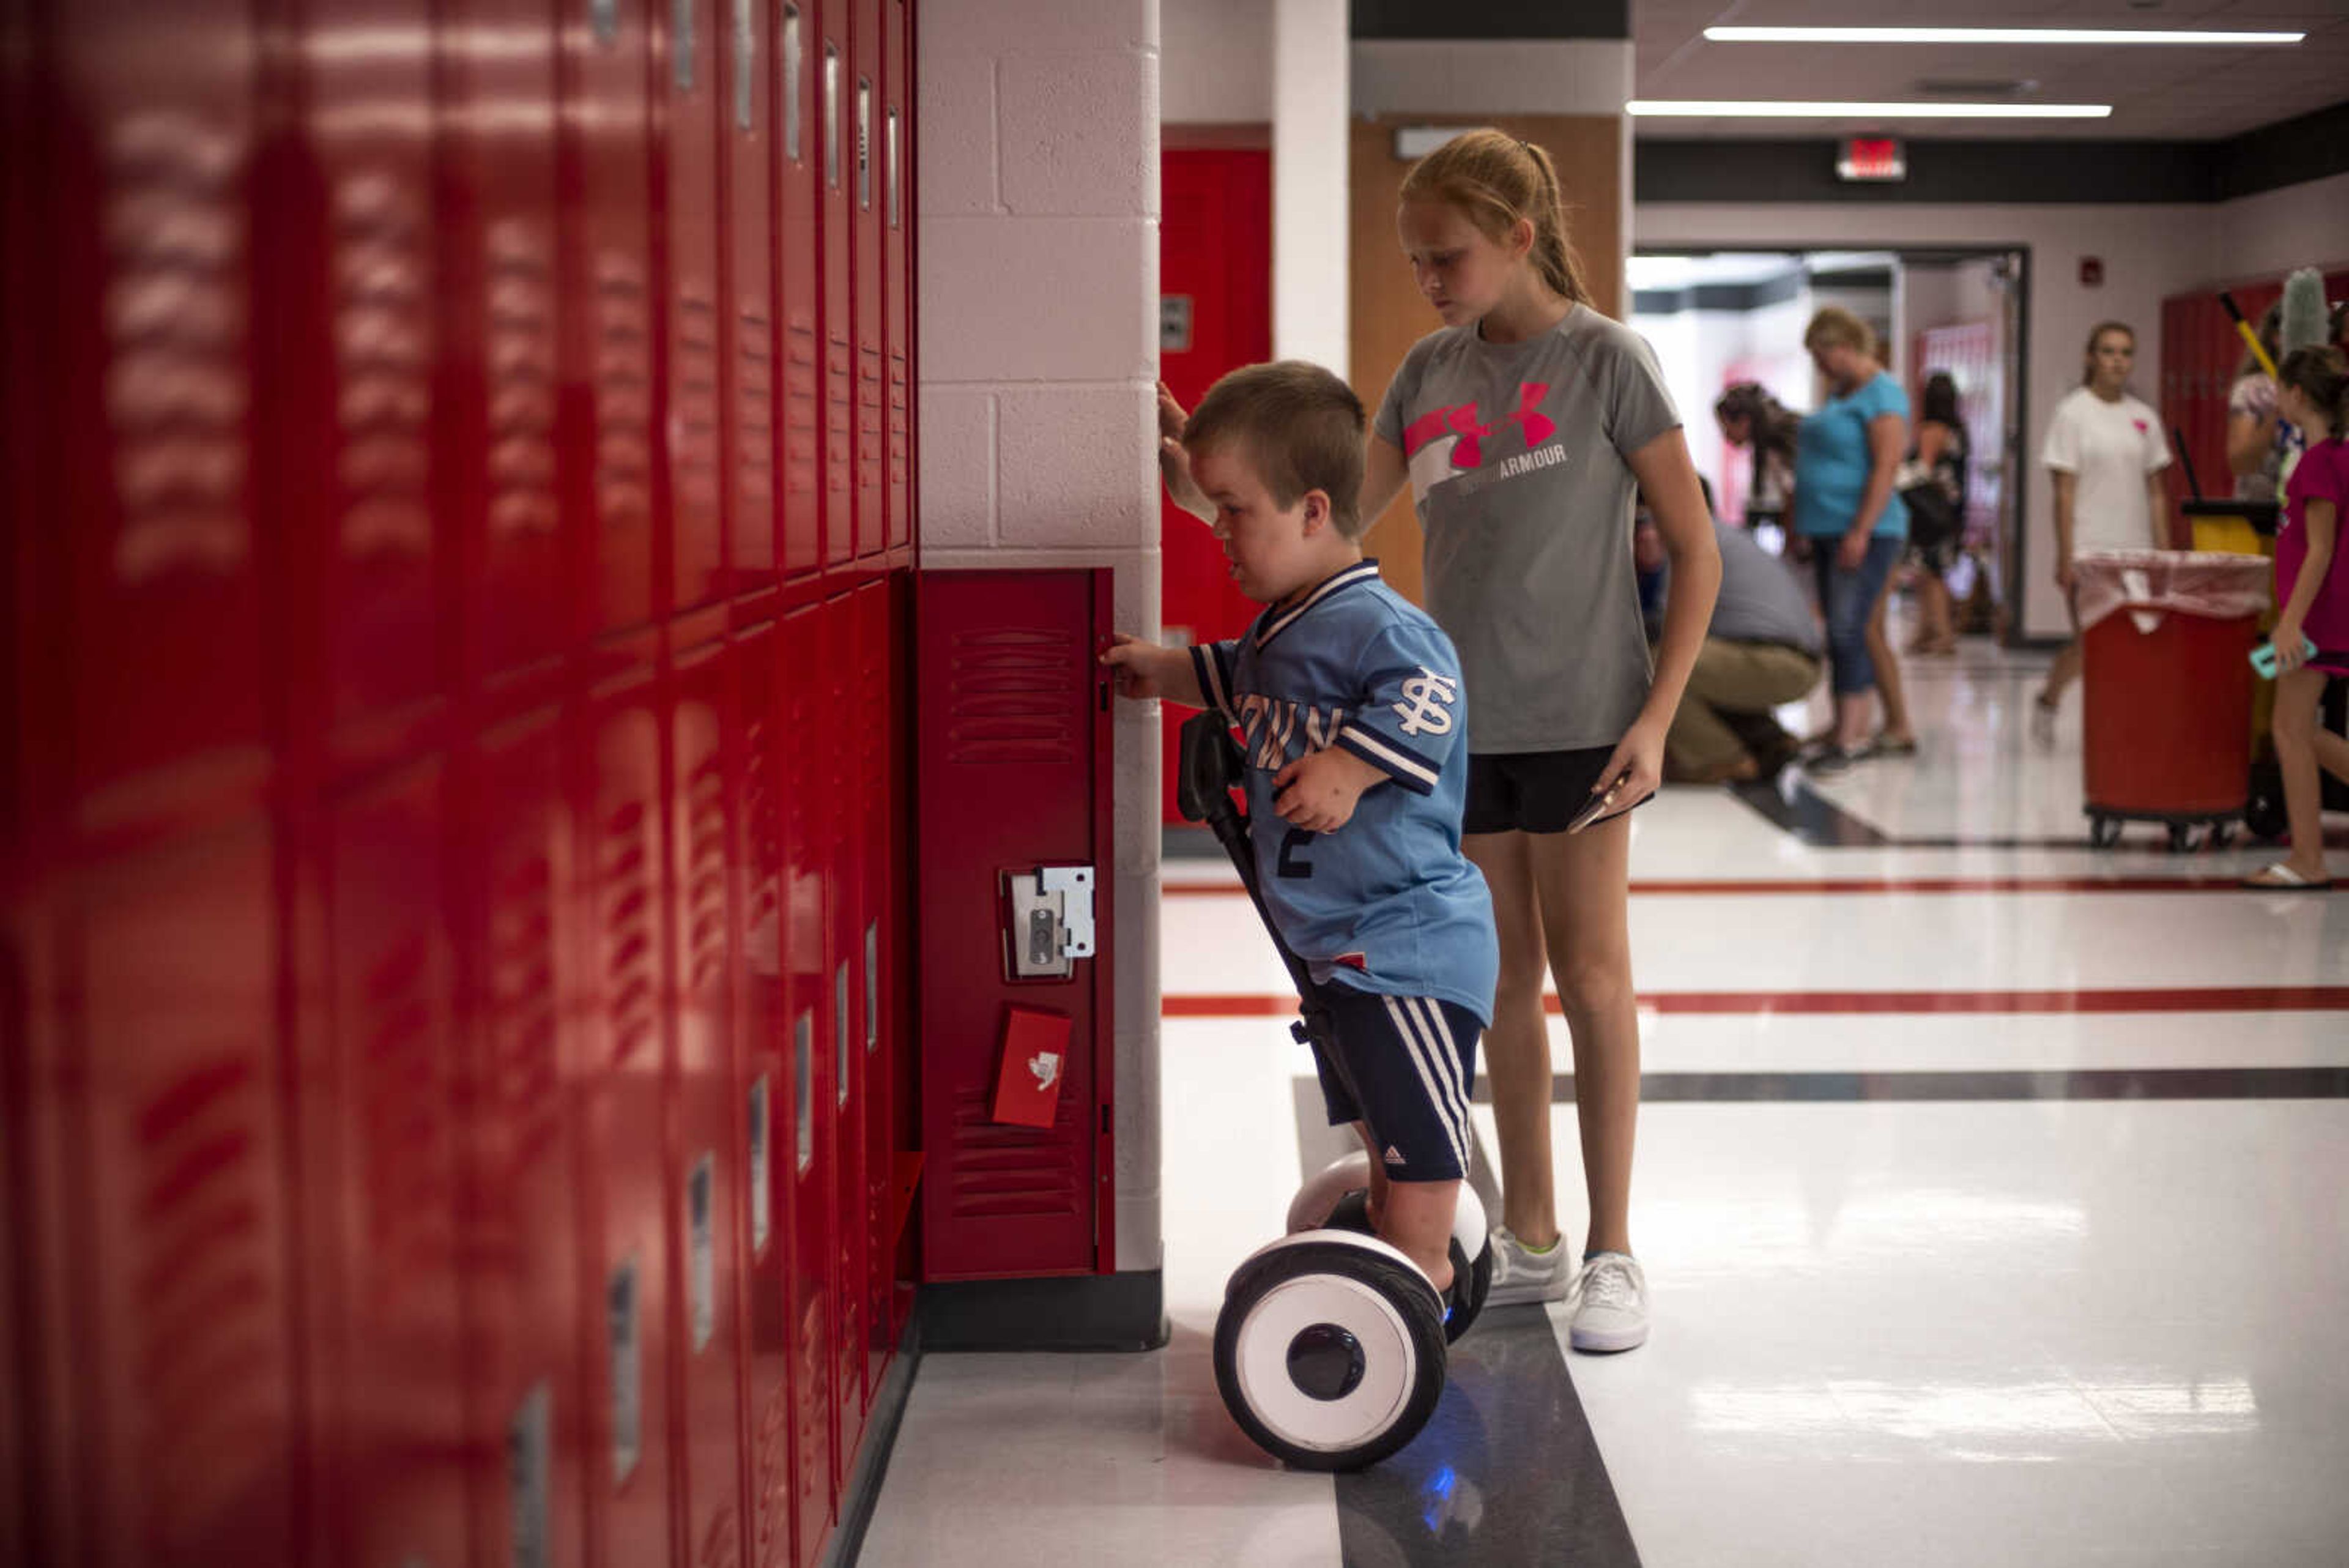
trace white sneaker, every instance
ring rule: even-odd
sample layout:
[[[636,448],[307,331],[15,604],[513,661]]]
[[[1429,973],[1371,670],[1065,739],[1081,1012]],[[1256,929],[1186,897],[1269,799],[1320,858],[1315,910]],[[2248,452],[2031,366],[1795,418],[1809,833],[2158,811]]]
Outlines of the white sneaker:
[[[1504,1225],[1493,1228],[1490,1241],[1494,1253],[1493,1275],[1485,1303],[1487,1306],[1557,1302],[1567,1299],[1571,1282],[1568,1254],[1562,1237],[1546,1251],[1532,1251]]]
[[[1609,1353],[1625,1351],[1643,1344],[1650,1331],[1644,1272],[1636,1260],[1623,1253],[1604,1251],[1583,1264],[1572,1286],[1568,1344],[1577,1351]]]

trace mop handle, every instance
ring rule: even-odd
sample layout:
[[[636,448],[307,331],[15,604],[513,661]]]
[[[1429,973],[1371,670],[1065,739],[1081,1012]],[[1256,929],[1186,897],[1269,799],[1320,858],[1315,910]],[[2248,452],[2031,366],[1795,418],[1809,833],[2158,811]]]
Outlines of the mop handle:
[[[2271,379],[2277,378],[2277,369],[2260,341],[2257,333],[2246,318],[2230,292],[2221,291],[2218,296],[2231,318],[2236,328],[2266,374]]]
[[[2191,458],[2180,427],[2173,425],[2169,431],[2185,472],[2192,499],[2199,504],[2204,499]]]

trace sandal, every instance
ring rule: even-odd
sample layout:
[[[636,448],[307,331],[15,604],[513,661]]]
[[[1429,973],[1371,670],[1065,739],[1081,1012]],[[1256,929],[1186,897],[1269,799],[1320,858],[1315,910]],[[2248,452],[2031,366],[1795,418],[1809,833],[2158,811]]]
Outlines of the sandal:
[[[1862,755],[1876,757],[1902,757],[1917,755],[1919,744],[1913,736],[1898,739],[1880,733],[1868,740],[1862,749]]]
[[[2251,876],[2242,878],[2238,885],[2243,888],[2266,891],[2320,892],[2331,890],[2333,884],[2330,878],[2315,879],[2305,877],[2283,862],[2278,862]]]

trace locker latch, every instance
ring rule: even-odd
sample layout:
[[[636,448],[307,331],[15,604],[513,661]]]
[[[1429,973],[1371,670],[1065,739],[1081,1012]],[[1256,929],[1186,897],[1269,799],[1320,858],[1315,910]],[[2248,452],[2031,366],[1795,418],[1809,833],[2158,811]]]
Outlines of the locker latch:
[[[1065,978],[1072,975],[1074,960],[1094,956],[1093,896],[1095,871],[1091,866],[1067,866],[1004,874],[1009,925],[1005,937],[1012,978]]]

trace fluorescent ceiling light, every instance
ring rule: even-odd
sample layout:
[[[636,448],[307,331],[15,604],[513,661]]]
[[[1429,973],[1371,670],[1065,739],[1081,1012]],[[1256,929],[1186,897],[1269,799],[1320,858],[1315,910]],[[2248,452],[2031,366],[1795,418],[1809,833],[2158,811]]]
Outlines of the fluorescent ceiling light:
[[[2113,107],[2107,104],[2071,104],[1753,100],[1633,100],[1625,107],[1632,116],[1685,118],[1812,118],[1853,119],[1878,121],[1917,119],[2098,119],[2109,117]]]
[[[1704,37],[1715,42],[2022,44],[2070,45],[2167,44],[2224,47],[2297,44],[2306,36],[2302,32],[2234,32],[2127,29],[1979,27],[1756,26],[1712,26],[1704,29]]]

